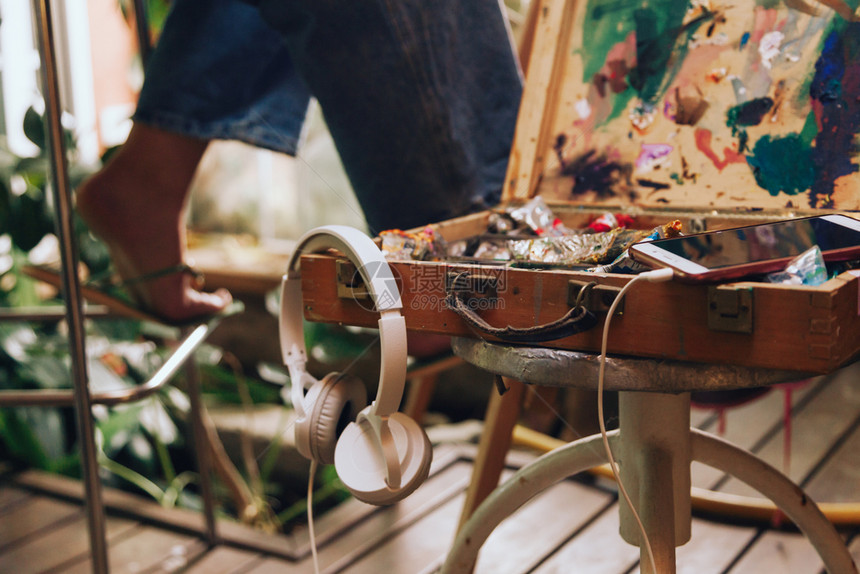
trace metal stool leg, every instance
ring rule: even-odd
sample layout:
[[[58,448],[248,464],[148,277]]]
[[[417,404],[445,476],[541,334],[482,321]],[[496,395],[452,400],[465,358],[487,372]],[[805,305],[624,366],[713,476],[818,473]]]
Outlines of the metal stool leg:
[[[75,407],[82,460],[88,517],[88,523],[93,571],[99,573],[108,572],[107,548],[105,533],[105,520],[95,445],[88,380],[82,307],[79,280],[76,272],[78,260],[76,246],[73,236],[73,213],[61,117],[62,110],[60,102],[57,74],[57,63],[53,40],[53,24],[49,0],[34,1],[38,24],[39,45],[41,54],[42,90],[45,98],[48,139],[51,161],[51,177],[63,271],[63,286],[66,302],[66,317],[69,327],[69,338],[75,393]]]
[[[729,473],[758,490],[777,505],[804,533],[823,561],[828,571],[834,574],[856,574],[857,570],[852,558],[840,535],[815,504],[809,500],[800,488],[776,469],[754,455],[719,438],[692,428],[688,433],[691,458]],[[542,491],[567,477],[606,462],[600,435],[595,435],[566,445],[548,453],[521,469],[489,496],[460,530],[442,569],[442,574],[469,573],[476,561],[480,548],[496,527],[518,508]],[[673,500],[674,496],[660,496],[667,510],[662,516],[673,536],[683,533],[687,517],[675,529],[675,513],[682,510]],[[657,547],[655,553],[665,552],[664,546],[673,542],[650,526],[647,515],[642,518]],[[614,453],[625,447],[617,430],[610,433],[610,440]],[[657,454],[657,464],[670,464],[671,457],[664,451]],[[644,481],[654,481],[656,477],[643,476]],[[648,488],[638,485],[643,492]],[[675,571],[672,563],[669,571]]]

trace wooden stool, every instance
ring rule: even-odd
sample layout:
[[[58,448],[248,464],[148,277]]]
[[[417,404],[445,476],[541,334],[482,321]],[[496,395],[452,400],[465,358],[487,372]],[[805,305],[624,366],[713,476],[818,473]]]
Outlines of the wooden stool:
[[[854,573],[857,569],[841,537],[819,509],[791,480],[756,456],[713,435],[690,428],[690,391],[737,389],[776,384],[804,378],[802,373],[721,365],[709,365],[644,359],[607,358],[605,390],[619,392],[619,430],[610,432],[611,447],[621,463],[621,477],[639,511],[650,541],[659,573],[675,573],[675,548],[689,541],[691,528],[690,464],[694,460],[722,470],[749,484],[776,504],[810,540],[830,573]],[[600,435],[593,435],[552,451],[523,468],[488,496],[476,511],[464,510],[464,520],[442,573],[470,572],[483,542],[503,519],[544,489],[569,476],[607,462]],[[452,348],[464,360],[491,372],[528,383],[597,390],[598,355],[559,350],[498,345],[479,340],[455,339]],[[480,449],[492,449],[494,442],[509,440],[513,422],[508,418],[504,424],[486,425]],[[639,530],[626,505],[620,504],[622,538],[631,544],[639,546]],[[641,571],[651,572],[645,548],[641,549]],[[473,477],[473,483],[489,481],[488,477]]]

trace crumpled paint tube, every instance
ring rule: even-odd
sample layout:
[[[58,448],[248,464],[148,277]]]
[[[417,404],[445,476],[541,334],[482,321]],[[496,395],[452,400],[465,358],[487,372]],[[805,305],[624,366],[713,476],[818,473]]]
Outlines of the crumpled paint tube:
[[[589,272],[602,273],[610,273],[637,274],[642,272],[651,270],[651,267],[646,266],[636,261],[630,256],[628,248],[634,243],[681,236],[682,234],[682,223],[678,220],[674,220],[655,228],[649,232],[644,237],[640,235],[638,238],[626,244],[621,252],[611,263],[588,269]]]

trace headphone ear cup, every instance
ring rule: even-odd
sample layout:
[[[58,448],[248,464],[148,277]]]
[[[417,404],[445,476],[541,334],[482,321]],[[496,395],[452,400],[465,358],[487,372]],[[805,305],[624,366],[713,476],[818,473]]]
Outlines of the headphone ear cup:
[[[320,388],[307,416],[308,427],[307,438],[310,457],[321,464],[333,464],[335,456],[335,446],[341,433],[358,415],[367,403],[366,389],[361,380],[356,377],[339,373],[330,373],[319,382]]]
[[[337,443],[335,451],[335,467],[339,477],[343,483],[357,499],[370,504],[379,505],[391,504],[406,497],[422,484],[429,474],[432,457],[432,447],[426,434],[419,424],[403,413],[395,412],[388,417],[388,423],[394,440],[401,469],[401,482],[398,488],[392,489],[386,483],[386,465],[369,423],[352,423],[345,429]]]

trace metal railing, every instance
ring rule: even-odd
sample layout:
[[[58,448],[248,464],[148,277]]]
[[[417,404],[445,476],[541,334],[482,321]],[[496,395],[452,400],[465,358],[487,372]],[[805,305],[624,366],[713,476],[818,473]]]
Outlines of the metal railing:
[[[0,321],[26,320],[31,321],[65,320],[68,325],[73,389],[21,390],[0,390],[0,406],[74,406],[80,447],[92,571],[99,574],[109,572],[106,536],[106,523],[97,456],[92,410],[92,405],[115,405],[143,400],[160,390],[184,367],[186,372],[187,389],[191,405],[191,421],[204,507],[205,535],[210,546],[217,540],[208,444],[202,413],[199,376],[193,354],[220,321],[219,317],[183,330],[182,339],[166,361],[146,382],[132,388],[90,393],[84,322],[86,317],[107,317],[107,310],[99,306],[84,308],[79,277],[72,271],[78,269],[78,253],[73,234],[73,206],[66,151],[61,120],[62,108],[60,98],[53,21],[50,0],[33,0],[41,64],[41,80],[45,106],[46,140],[50,158],[50,178],[62,267],[62,290],[66,305],[61,309],[5,309],[0,312]],[[135,0],[137,26],[142,58],[145,63],[151,50],[143,1]]]

